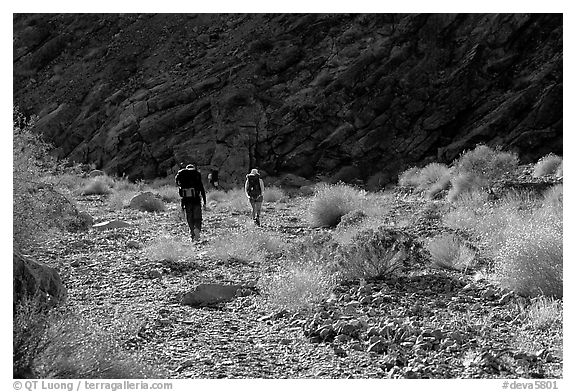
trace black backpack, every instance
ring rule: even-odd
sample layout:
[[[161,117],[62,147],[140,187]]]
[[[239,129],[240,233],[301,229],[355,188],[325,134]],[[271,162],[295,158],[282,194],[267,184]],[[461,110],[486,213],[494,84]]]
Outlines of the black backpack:
[[[255,199],[256,199],[261,196],[262,191],[260,185],[259,176],[255,175],[248,175],[248,194],[250,198]]]
[[[179,195],[184,198],[195,198],[200,196],[201,182],[201,175],[197,170],[193,169],[183,169],[178,173],[180,182],[179,187]]]

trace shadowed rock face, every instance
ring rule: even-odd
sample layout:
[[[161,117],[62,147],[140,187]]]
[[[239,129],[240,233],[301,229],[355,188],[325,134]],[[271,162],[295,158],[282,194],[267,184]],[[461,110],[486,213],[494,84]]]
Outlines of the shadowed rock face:
[[[450,162],[464,150],[482,142],[518,152],[523,161],[532,161],[550,151],[562,155],[562,15],[399,14],[309,15],[302,14],[246,15],[205,14],[51,15],[24,15],[14,16],[14,100],[26,114],[40,115],[36,127],[57,146],[57,155],[83,162],[95,162],[99,169],[140,179],[171,174],[178,162],[193,160],[203,169],[219,168],[223,185],[241,181],[251,167],[258,166],[271,175],[289,172],[309,178],[321,173],[360,179],[376,186],[395,180],[400,169],[433,161]]]

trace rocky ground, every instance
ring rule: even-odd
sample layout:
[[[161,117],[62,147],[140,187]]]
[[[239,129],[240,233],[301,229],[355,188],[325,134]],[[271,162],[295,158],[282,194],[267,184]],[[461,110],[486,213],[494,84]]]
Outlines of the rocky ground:
[[[399,276],[385,280],[349,283],[338,286],[331,298],[309,309],[296,312],[275,310],[266,306],[263,296],[256,294],[236,298],[230,302],[207,307],[192,307],[181,304],[182,295],[201,283],[251,283],[264,273],[272,271],[283,258],[268,258],[263,264],[216,260],[209,252],[210,244],[232,229],[257,230],[276,234],[289,244],[317,229],[309,229],[306,220],[307,197],[294,197],[285,202],[269,203],[264,207],[262,228],[255,228],[247,216],[214,209],[204,212],[204,242],[190,244],[190,257],[176,262],[154,261],[145,256],[144,247],[163,232],[183,241],[187,239],[186,226],[178,219],[179,205],[172,203],[165,212],[149,213],[126,209],[112,211],[106,208],[105,196],[85,196],[78,199],[78,204],[98,221],[120,219],[130,223],[130,227],[115,230],[69,233],[51,241],[38,251],[38,259],[58,268],[68,291],[67,306],[74,307],[89,318],[106,323],[127,319],[136,326],[133,332],[122,337],[124,347],[142,353],[146,359],[162,368],[170,378],[528,378],[562,378],[562,336],[549,336],[549,332],[530,329],[520,316],[529,301],[495,287],[473,274],[432,269],[423,260],[405,267]],[[391,225],[409,217],[412,232],[425,233],[441,229],[437,220],[422,217],[423,205],[431,204],[417,197],[395,194],[388,218]]]

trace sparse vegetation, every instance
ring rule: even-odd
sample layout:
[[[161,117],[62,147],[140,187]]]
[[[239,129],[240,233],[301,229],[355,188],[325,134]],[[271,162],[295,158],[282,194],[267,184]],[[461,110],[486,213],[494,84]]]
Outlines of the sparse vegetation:
[[[562,158],[554,154],[548,154],[539,160],[534,167],[533,172],[533,176],[537,178],[540,177],[556,174],[560,169],[560,177],[561,173]]]
[[[227,235],[216,240],[210,248],[210,253],[216,258],[226,262],[232,261],[247,262],[263,262],[267,256],[281,251],[285,246],[283,242],[274,236],[264,232],[258,231],[250,231],[246,232],[231,232]]]
[[[323,185],[317,189],[309,209],[309,221],[312,227],[335,227],[340,222],[341,218],[352,210],[363,201],[364,195],[356,189],[346,185],[339,184],[337,185]]]
[[[159,370],[148,364],[135,353],[121,349],[121,340],[131,334],[126,332],[135,327],[136,321],[130,321],[127,316],[110,321],[116,324],[107,328],[71,310],[49,311],[39,308],[32,302],[21,305],[16,312],[13,326],[14,340],[14,378],[85,378],[89,379],[98,378],[112,379],[117,378],[156,378],[164,376]]]
[[[112,192],[113,179],[107,176],[100,176],[94,177],[89,179],[86,183],[81,189],[81,195],[106,195]]]
[[[473,264],[474,258],[474,253],[470,248],[463,244],[452,234],[442,234],[427,241],[426,248],[431,255],[431,262],[434,267],[461,270],[466,270]]]
[[[295,310],[306,308],[321,300],[328,298],[332,291],[336,283],[335,275],[331,274],[326,266],[312,262],[309,260],[303,260],[300,262],[292,262],[283,266],[272,275],[268,275],[259,282],[260,289],[267,301],[272,307]]]
[[[164,234],[147,245],[144,249],[144,254],[149,258],[153,260],[164,261],[164,260],[171,261],[176,261],[188,258],[193,255],[193,251],[190,246],[189,242],[184,242],[184,241],[175,239],[165,234]]]
[[[487,186],[497,180],[501,179],[504,174],[512,172],[518,167],[518,158],[516,154],[502,151],[500,148],[492,148],[485,145],[478,145],[474,150],[468,151],[462,154],[455,164],[455,171],[454,173],[457,177],[463,174],[469,174],[475,176],[479,181],[482,186]]]
[[[286,198],[286,193],[280,188],[273,186],[271,187],[266,187],[263,194],[263,200],[266,202],[271,202],[284,201]]]

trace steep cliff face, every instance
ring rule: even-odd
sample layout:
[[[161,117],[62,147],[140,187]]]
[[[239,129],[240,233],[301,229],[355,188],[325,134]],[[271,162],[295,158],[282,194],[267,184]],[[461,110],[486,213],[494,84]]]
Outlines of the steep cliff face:
[[[169,174],[180,161],[194,160],[202,168],[220,168],[223,182],[238,180],[254,165],[273,175],[289,171],[309,178],[324,172],[343,179],[357,178],[378,186],[394,180],[399,170],[433,160],[449,162],[479,141],[517,151],[526,162],[549,152],[562,153],[562,15],[398,14],[309,15],[297,14],[217,14],[25,15],[14,16],[14,100],[26,114],[39,114],[37,129],[56,145],[59,156],[92,163],[111,173],[127,173],[131,178],[147,178]]]

